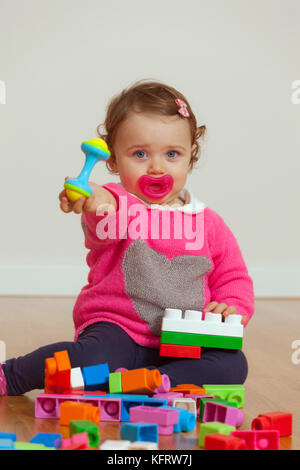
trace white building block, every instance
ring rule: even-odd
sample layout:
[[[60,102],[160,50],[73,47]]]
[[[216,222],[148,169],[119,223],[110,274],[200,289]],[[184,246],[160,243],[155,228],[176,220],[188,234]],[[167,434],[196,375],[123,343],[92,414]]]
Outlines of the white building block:
[[[71,368],[70,381],[71,379],[71,388],[75,390],[84,390],[84,386],[85,386],[81,369],[82,368],[78,367],[76,368]]]
[[[158,447],[157,443],[144,441],[136,441],[132,442],[128,440],[107,440],[99,446],[99,450],[156,450],[159,448]]]
[[[174,398],[172,406],[176,408],[185,409],[186,409],[197,417],[197,411],[196,402],[194,399],[190,398]]]
[[[176,332],[197,334],[212,335],[235,337],[243,337],[244,326],[241,324],[242,316],[240,315],[229,315],[223,323],[222,319],[222,314],[218,314],[207,312],[203,321],[202,318],[202,311],[186,310],[183,314],[181,310],[181,319],[178,310],[166,309],[164,315],[162,322],[162,331]]]

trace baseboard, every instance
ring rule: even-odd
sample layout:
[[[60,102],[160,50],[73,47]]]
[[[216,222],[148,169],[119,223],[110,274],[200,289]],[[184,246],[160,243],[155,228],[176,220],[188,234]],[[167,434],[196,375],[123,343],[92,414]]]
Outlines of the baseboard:
[[[88,272],[88,267],[72,265],[66,266],[14,265],[2,265],[0,268],[0,295],[30,295],[68,296],[77,296],[83,286],[87,284]],[[300,269],[281,269],[275,270],[260,268],[249,269],[249,273],[253,280],[255,293],[256,298],[265,297],[279,298],[294,297],[300,297]]]

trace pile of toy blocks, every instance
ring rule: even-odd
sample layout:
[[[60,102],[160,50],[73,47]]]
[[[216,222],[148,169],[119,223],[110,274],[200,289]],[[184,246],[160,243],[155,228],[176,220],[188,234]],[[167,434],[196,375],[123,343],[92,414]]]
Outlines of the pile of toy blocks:
[[[199,448],[209,450],[256,450],[279,449],[279,437],[292,435],[292,415],[281,411],[260,414],[252,421],[251,430],[239,430],[244,421],[244,385],[224,385],[204,384],[202,388],[191,384],[182,384],[171,388],[169,377],[158,370],[138,369],[132,370],[120,369],[110,373],[107,363],[80,368],[72,368],[67,351],[60,351],[55,353],[53,358],[46,359],[45,368],[45,392],[38,395],[35,402],[35,417],[58,419],[63,433],[38,433],[28,442],[18,442],[14,433],[0,433],[0,449],[45,450],[86,450],[90,449],[109,450],[127,450],[158,449],[159,435],[194,431],[198,419],[200,423],[198,440]],[[101,443],[99,428],[100,421],[113,421],[122,423],[120,427],[120,440],[107,440]]]

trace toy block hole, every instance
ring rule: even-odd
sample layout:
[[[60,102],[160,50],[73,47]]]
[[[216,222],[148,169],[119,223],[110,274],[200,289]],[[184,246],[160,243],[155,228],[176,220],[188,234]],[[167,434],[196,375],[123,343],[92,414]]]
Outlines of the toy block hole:
[[[220,422],[225,424],[226,418],[227,411],[225,407],[224,408],[221,406],[217,406],[216,409],[215,417],[214,421]]]
[[[257,436],[256,441],[256,448],[259,450],[267,450],[269,448],[270,444],[270,440],[265,437],[259,438]]]
[[[167,308],[164,312],[164,317],[174,319],[182,319],[182,310],[178,309]]]
[[[233,393],[232,394],[228,394],[228,396],[226,398],[227,401],[230,402],[234,403],[238,406],[236,407],[241,407],[242,405],[242,396],[238,395],[240,394]]]
[[[152,426],[146,426],[141,428],[140,427],[140,431],[139,440],[144,441],[153,442],[154,440],[154,427]]]
[[[48,414],[52,414],[56,409],[56,403],[55,399],[42,399],[44,400],[40,400],[40,405],[43,411]]]
[[[205,321],[207,321],[217,323],[221,323],[222,321],[222,314],[213,313],[209,312],[208,311],[205,315]]]
[[[186,310],[184,313],[184,319],[187,320],[197,320],[202,321],[202,312],[200,311],[190,310]]]
[[[112,417],[116,417],[118,415],[119,407],[118,403],[116,402],[107,402],[106,404],[105,402],[103,409],[104,407],[104,412],[108,415]]]

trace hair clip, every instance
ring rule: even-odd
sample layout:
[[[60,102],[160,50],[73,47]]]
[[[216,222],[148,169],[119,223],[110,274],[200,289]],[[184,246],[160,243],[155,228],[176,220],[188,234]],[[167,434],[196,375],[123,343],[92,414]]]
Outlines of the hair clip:
[[[189,117],[190,115],[187,109],[187,106],[185,102],[180,99],[175,99],[176,104],[179,106],[178,112],[184,117]]]

